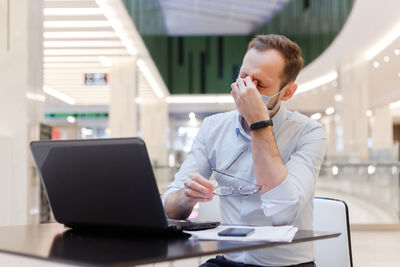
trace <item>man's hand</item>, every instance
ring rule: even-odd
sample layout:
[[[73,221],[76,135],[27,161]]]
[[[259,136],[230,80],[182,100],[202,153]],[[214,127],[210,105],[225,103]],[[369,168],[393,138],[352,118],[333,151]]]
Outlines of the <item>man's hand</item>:
[[[231,93],[234,99],[240,113],[245,119],[249,125],[255,122],[270,119],[267,108],[263,102],[260,94],[257,89],[256,84],[255,85],[248,75],[246,78],[238,78],[237,81],[231,84],[232,89]]]
[[[190,176],[189,177],[184,183],[185,187],[182,189],[184,193],[184,197],[188,200],[185,202],[193,204],[193,206],[198,202],[204,202],[211,201],[213,197],[213,193],[214,187],[213,183],[212,183],[198,173],[192,173],[188,175]]]
[[[184,182],[184,188],[173,193],[169,194],[165,201],[165,207],[167,214],[170,218],[179,219],[186,219],[190,214],[193,208],[197,202],[205,202],[213,200],[214,192],[213,194],[214,187],[213,183],[212,183],[198,173],[193,173],[189,174],[189,178]]]

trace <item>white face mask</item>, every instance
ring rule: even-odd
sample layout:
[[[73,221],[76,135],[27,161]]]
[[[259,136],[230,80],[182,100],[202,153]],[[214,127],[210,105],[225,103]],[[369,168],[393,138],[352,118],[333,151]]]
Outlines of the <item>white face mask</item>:
[[[261,95],[263,101],[268,110],[269,115],[271,115],[271,114],[275,108],[276,106],[276,105],[270,109],[268,107],[269,103],[271,99],[272,98],[280,94],[283,90],[283,89],[279,91],[275,94],[271,96]]]

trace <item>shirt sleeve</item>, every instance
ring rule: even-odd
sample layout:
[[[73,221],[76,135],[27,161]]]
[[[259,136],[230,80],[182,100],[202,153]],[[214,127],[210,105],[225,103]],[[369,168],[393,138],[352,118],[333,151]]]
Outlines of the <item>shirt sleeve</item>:
[[[168,195],[173,192],[182,189],[184,186],[184,181],[188,178],[190,173],[199,172],[203,177],[208,178],[211,174],[211,169],[207,155],[206,150],[205,138],[208,131],[208,119],[206,118],[203,122],[202,126],[200,127],[199,131],[194,140],[190,151],[187,155],[178,172],[176,173],[174,181],[172,183],[163,194],[161,197],[163,205],[165,204],[165,200]]]
[[[305,128],[300,136],[296,150],[290,157],[286,164],[287,176],[282,183],[261,195],[262,207],[264,214],[269,218],[273,225],[285,225],[292,224],[301,210],[314,195],[316,178],[319,174],[320,169],[325,153],[327,142],[326,132],[321,125],[314,123],[310,126]]]

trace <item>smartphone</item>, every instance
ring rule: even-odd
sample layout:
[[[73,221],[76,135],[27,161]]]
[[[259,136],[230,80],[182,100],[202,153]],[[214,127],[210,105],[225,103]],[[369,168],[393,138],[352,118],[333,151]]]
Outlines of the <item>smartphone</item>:
[[[249,235],[249,234],[254,232],[255,229],[253,228],[228,228],[218,233],[219,236],[245,236]]]

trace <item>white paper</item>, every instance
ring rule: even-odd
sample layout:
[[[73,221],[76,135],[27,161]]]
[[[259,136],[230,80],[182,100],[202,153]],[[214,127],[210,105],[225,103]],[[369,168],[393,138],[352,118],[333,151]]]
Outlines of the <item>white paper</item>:
[[[216,228],[198,231],[183,231],[192,235],[191,238],[201,240],[214,240],[237,241],[252,241],[283,242],[291,242],[299,228],[292,226],[253,226],[225,225],[221,225]],[[253,228],[256,230],[247,236],[242,237],[228,236],[218,236],[218,232],[219,232],[231,227],[238,228]]]

